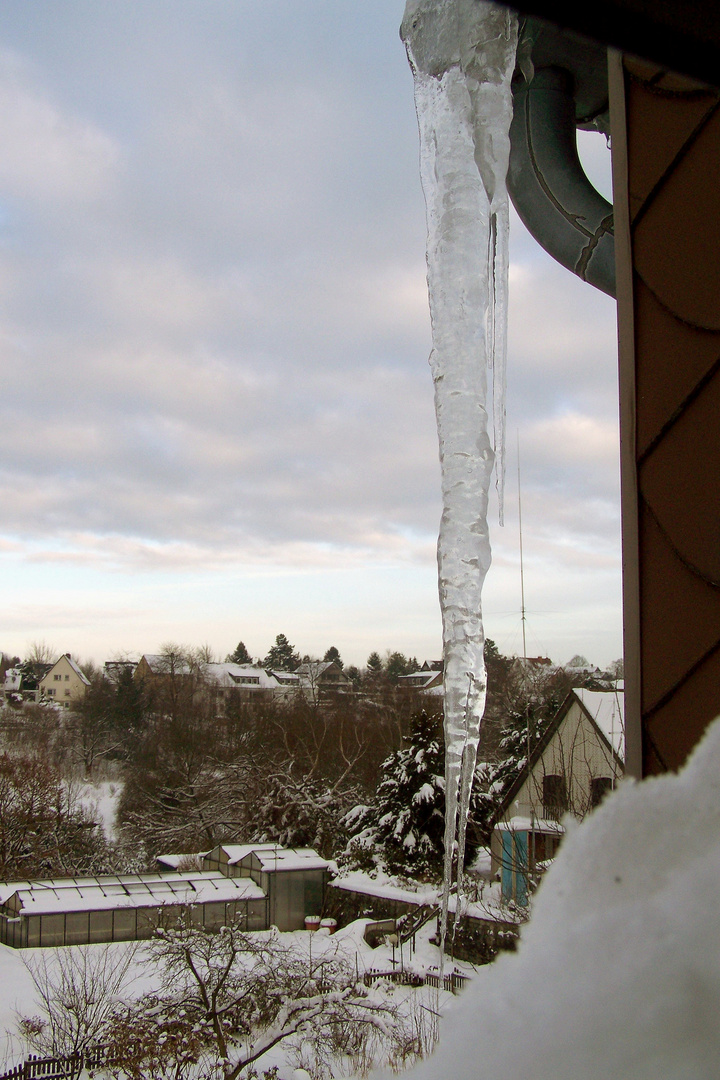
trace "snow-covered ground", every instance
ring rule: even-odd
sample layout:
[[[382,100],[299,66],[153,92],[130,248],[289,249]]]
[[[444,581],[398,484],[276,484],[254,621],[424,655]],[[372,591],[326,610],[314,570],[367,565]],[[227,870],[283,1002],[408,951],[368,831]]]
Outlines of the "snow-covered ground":
[[[445,1076],[458,1080],[511,1080],[530,1075],[536,1080],[658,1080],[715,1080],[720,1074],[720,761],[720,720],[716,720],[682,772],[623,785],[580,826],[570,827],[559,854],[540,887],[517,953],[502,955],[493,965],[480,969],[441,1029],[437,1052],[408,1075],[410,1080],[434,1080]]]
[[[113,842],[117,839],[116,830],[116,821],[117,809],[122,789],[122,781],[105,780],[100,782],[76,781],[79,801],[102,827],[105,837],[109,842]]]
[[[32,962],[34,958],[53,958],[54,950],[15,950],[0,944],[0,1071],[22,1060],[28,1052],[17,1032],[17,1015],[31,1016],[38,1011],[34,984],[23,960]],[[345,958],[356,968],[361,978],[369,970],[388,972],[401,964],[400,950],[384,944],[372,949],[365,941],[363,935],[367,920],[359,920],[331,935],[323,930],[314,933],[299,931],[278,935],[288,948],[307,955],[309,949],[316,961],[322,956]],[[139,996],[158,986],[158,972],[147,965],[145,945],[127,944],[74,946],[75,949],[96,950],[111,949],[120,955],[129,949],[136,949],[128,980],[128,996]],[[431,1017],[452,1007],[455,999],[451,993],[428,987],[415,989],[393,984],[385,989],[394,1000],[411,1002],[418,1015]],[[418,932],[414,951],[407,943],[403,948],[402,962],[405,968],[419,973],[435,969],[439,962],[439,950],[428,942],[434,930],[434,921]],[[290,1078],[297,1057],[292,1043],[280,1044],[258,1062],[261,1072],[277,1064],[281,1076]],[[459,962],[453,965],[464,974],[473,974],[473,965]]]

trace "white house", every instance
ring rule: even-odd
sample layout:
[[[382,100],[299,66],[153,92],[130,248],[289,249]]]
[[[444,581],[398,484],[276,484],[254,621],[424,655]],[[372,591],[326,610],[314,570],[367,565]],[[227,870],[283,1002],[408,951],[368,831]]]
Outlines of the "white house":
[[[565,813],[582,820],[616,785],[624,773],[625,742],[624,721],[624,696],[622,690],[595,691],[574,688],[568,695],[557,714],[535,746],[530,748],[529,763],[506,794],[495,824],[491,842],[492,872],[502,871],[503,897],[525,903],[527,894],[527,873],[534,873],[539,865],[553,858],[564,832],[561,821]]]
[[[90,684],[88,679],[80,669],[69,653],[61,655],[39,682],[39,698],[50,701],[58,707],[69,710],[72,702],[84,697],[86,691]]]

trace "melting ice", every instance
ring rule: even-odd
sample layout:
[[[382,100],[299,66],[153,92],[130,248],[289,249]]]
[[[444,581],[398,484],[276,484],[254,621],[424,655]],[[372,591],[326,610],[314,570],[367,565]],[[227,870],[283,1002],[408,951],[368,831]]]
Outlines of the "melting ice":
[[[509,130],[512,113],[511,83],[517,43],[517,19],[508,9],[483,0],[408,0],[401,30],[413,72],[420,141],[421,178],[426,203],[428,281],[433,340],[430,362],[434,383],[442,479],[443,510],[438,545],[439,589],[443,623],[444,665],[444,716],[446,755],[445,883],[441,931],[444,938],[455,854],[460,877],[464,858],[466,821],[486,692],[481,590],[491,559],[487,517],[489,483],[495,463],[502,522],[505,408],[504,403],[509,212],[505,180],[509,157]],[[488,368],[493,374],[494,434],[492,444],[488,430]]]

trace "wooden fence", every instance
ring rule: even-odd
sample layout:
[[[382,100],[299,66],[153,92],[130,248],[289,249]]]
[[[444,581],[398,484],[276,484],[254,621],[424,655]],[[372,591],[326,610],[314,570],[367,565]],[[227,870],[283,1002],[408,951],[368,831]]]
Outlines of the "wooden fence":
[[[80,1054],[64,1057],[41,1058],[31,1055],[28,1059],[0,1075],[0,1080],[71,1080],[80,1076],[83,1069],[100,1069],[111,1056],[109,1047],[97,1046]],[[443,989],[454,994],[464,987],[469,978],[456,971],[443,976],[441,985],[440,975],[432,972],[422,974],[400,970],[383,971],[378,969],[371,969],[363,974],[364,985],[369,986],[378,979],[385,979],[399,984],[414,987],[425,985]]]
[[[371,969],[364,974],[364,984],[369,987],[376,980],[383,979],[404,985],[416,987],[423,985],[427,985],[437,988],[441,988],[449,992],[456,993],[465,986],[469,978],[456,971],[444,975],[441,982],[439,973],[428,972],[424,975],[400,970],[384,971],[377,969]]]
[[[82,1053],[64,1057],[51,1057],[43,1058],[32,1055],[26,1060],[0,1076],[0,1080],[72,1080],[80,1075],[83,1069],[98,1069],[110,1058],[109,1047],[98,1046]]]

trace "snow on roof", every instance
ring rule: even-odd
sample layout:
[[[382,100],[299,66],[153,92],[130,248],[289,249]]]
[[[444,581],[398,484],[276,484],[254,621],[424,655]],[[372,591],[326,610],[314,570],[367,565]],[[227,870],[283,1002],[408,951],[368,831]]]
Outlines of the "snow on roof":
[[[82,680],[85,685],[90,686],[90,681],[81,670],[70,654],[65,654],[65,658],[76,675]],[[59,658],[58,663],[63,659],[63,657]]]
[[[275,678],[278,683],[296,686],[300,686],[302,681],[300,677],[296,673],[273,669],[269,669],[268,674]]]
[[[275,851],[278,846],[274,843],[256,844],[220,844],[220,849],[226,853],[228,857],[228,865],[234,865],[238,863],[252,852],[269,851]]]
[[[275,843],[249,843],[247,844],[222,844],[218,847],[227,855],[229,866],[237,865],[252,854],[256,855],[264,872],[317,869],[329,869],[332,864],[319,856],[317,852],[309,848],[286,848]]]
[[[552,819],[531,818],[526,816],[518,815],[499,821],[495,827],[500,831],[533,831],[539,833],[563,834],[566,830],[560,823]]]
[[[174,657],[161,654],[143,654],[143,658],[154,675],[166,674],[183,675],[191,673],[190,665],[184,660],[179,657]]]
[[[354,872],[335,879],[330,883],[333,887],[381,898],[394,900],[415,905],[436,904],[439,899],[439,890],[431,888],[416,892],[401,888],[381,879],[375,879],[362,872]]]
[[[200,853],[163,854],[156,857],[156,862],[164,866],[169,867],[176,871],[181,862],[185,861],[189,864],[191,860],[199,860],[205,857],[210,852],[198,852]]]
[[[170,877],[166,875],[132,875],[79,879],[60,879],[41,882],[13,883],[2,888],[2,902],[6,903],[13,895],[18,894],[20,913],[27,915],[72,911],[88,911],[106,909],[160,907],[158,906],[264,899],[266,894],[251,878],[229,878],[217,871],[197,872],[191,873],[179,873]]]
[[[442,672],[430,670],[418,670],[398,677],[398,684],[422,687],[426,687],[438,679],[442,680]]]
[[[330,865],[328,861],[322,858],[312,849],[307,848],[297,849],[284,848],[278,846],[272,847],[265,846],[253,849],[260,863],[263,872],[329,869]]]
[[[299,664],[295,669],[295,673],[299,675],[309,675],[316,676],[322,674],[329,668],[337,665],[335,661],[306,661]]]
[[[607,691],[594,691],[577,688],[574,692],[592,717],[619,757],[624,761],[625,757],[624,694],[621,690]]]
[[[256,686],[267,689],[277,688],[278,682],[274,675],[269,673],[263,668],[248,664],[242,665],[230,662],[208,664],[205,668],[205,674],[207,678],[222,687],[234,687],[238,685]]]
[[[74,673],[86,686],[90,686],[90,681],[81,670],[70,654],[66,653],[61,655],[52,665],[46,665],[47,669],[39,680],[41,682],[47,681],[52,672],[65,661]]]

